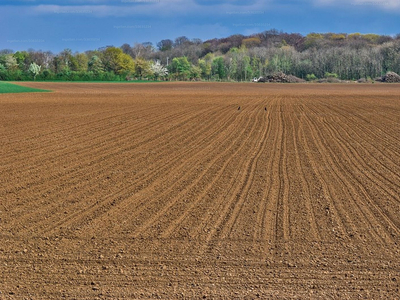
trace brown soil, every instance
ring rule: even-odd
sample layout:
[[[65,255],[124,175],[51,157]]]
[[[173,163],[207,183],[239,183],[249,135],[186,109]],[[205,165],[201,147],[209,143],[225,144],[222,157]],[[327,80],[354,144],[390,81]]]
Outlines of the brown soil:
[[[133,84],[24,83],[28,86],[54,90],[54,93],[0,94],[0,299],[140,299],[144,298],[309,299],[399,299],[400,262],[400,85],[312,85],[179,83]]]

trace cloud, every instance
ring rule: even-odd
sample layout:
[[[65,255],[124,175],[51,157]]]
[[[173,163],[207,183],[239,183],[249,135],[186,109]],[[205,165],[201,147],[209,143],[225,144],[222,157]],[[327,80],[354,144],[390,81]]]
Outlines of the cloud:
[[[80,4],[84,5],[91,4],[98,4],[113,3],[117,3],[122,1],[120,0],[64,0],[60,1],[50,0],[3,0],[1,4],[4,5],[8,5],[29,4],[34,3],[38,5],[44,4],[49,5],[67,5]]]
[[[257,6],[265,7],[270,4],[281,5],[288,5],[297,4],[308,5],[309,3],[313,3],[318,6],[332,6],[347,5],[367,7],[376,7],[384,9],[400,9],[400,0],[250,0],[246,1],[240,0],[189,0],[185,1],[177,0],[64,0],[60,1],[54,0],[2,0],[0,5],[30,5],[34,4],[38,6],[41,5],[80,6],[97,5],[104,5],[112,7],[125,6],[128,4],[135,5],[150,5],[158,3],[166,7],[170,6],[174,7],[176,3],[180,3],[183,7],[187,7],[190,11],[190,7],[212,7],[216,8],[227,7],[231,7],[244,8]]]
[[[255,0],[250,0],[246,1],[240,0],[194,0],[195,3],[199,5],[206,6],[226,5],[245,6],[253,5],[257,3],[259,1]]]
[[[314,0],[313,3],[319,6],[339,6],[348,5],[361,7],[366,8],[378,8],[386,10],[399,10],[400,12],[400,0]]]
[[[260,0],[250,0],[246,1],[238,0],[190,0],[186,1],[168,0],[64,0],[60,1],[54,0],[2,0],[0,5],[28,5],[33,3],[37,5],[58,5],[62,6],[77,5],[104,5],[117,6],[129,4],[135,4],[139,5],[157,3],[172,4],[179,2],[185,5],[190,5],[195,4],[199,6],[219,6],[223,5],[246,6],[250,6],[260,2],[267,2],[271,0],[264,1]]]
[[[93,0],[89,1],[72,0],[63,2],[80,2],[82,5],[70,5],[48,4],[31,5],[31,13],[35,14],[86,15],[100,17],[106,17],[110,16],[114,17],[135,16],[157,16],[161,17],[168,16],[178,17],[193,14],[207,16],[216,16],[221,15],[223,16],[234,15],[238,16],[243,15],[261,14],[265,13],[266,6],[270,1],[253,0],[243,6],[243,2],[235,1],[221,0],[213,4],[211,10],[210,5],[210,1],[206,0],[201,1],[197,0],[119,0],[112,5],[109,0]],[[84,2],[107,2],[107,4],[87,4],[83,6]]]
[[[158,2],[153,1],[148,5],[133,5],[118,6],[112,5],[69,5],[65,6],[55,5],[40,5],[32,7],[32,13],[37,14],[48,14],[71,15],[80,15],[102,17],[121,17],[135,15],[139,15],[144,16],[149,15],[153,15],[153,17],[156,12],[160,15],[164,15],[168,14],[168,10],[163,5]],[[173,10],[177,11],[180,7],[177,7]]]
[[[366,5],[382,7],[386,9],[393,9],[400,8],[400,1],[398,0],[353,0],[352,3],[356,5]]]

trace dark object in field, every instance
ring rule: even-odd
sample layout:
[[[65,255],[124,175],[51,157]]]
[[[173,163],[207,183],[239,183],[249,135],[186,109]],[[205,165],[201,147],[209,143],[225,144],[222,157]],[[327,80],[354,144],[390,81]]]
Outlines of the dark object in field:
[[[251,81],[256,82],[265,82],[284,83],[299,83],[304,82],[306,81],[302,79],[292,75],[286,75],[285,73],[281,72],[276,72],[278,73],[271,74],[264,77],[255,78]]]
[[[383,76],[381,80],[382,82],[391,83],[400,83],[400,77],[397,73],[393,72],[387,72],[386,75]]]
[[[264,107],[264,110],[267,111],[267,109],[268,108]]]
[[[251,81],[256,82],[267,82],[267,79],[264,77],[258,77],[260,78],[255,78]]]
[[[239,105],[238,109],[239,111],[241,107]]]

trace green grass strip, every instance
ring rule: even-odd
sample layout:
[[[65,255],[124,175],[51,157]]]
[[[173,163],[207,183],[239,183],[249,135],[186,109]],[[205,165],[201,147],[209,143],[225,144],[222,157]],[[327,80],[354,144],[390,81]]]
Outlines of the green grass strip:
[[[7,82],[0,81],[0,94],[11,93],[18,93],[37,92],[50,92],[49,90],[45,90],[27,87],[22,86],[14,84]]]
[[[89,81],[79,80],[75,81],[71,80],[37,80],[34,82],[42,82],[61,83],[152,83],[169,82],[167,81],[163,81],[143,80],[139,80],[123,81],[119,80],[115,81],[111,81],[103,80],[104,81],[98,80]]]

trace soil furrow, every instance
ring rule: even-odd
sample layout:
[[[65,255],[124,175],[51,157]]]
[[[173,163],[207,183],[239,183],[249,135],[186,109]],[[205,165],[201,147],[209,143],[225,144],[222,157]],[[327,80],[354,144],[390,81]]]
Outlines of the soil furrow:
[[[363,206],[359,203],[360,199],[360,195],[356,188],[356,185],[351,184],[351,179],[346,171],[340,162],[336,153],[333,149],[332,144],[339,141],[339,137],[332,132],[329,126],[323,126],[325,135],[321,131],[321,127],[314,126],[319,135],[319,139],[323,141],[327,145],[326,136],[330,135],[330,145],[325,147],[325,151],[331,154],[328,157],[330,162],[330,166],[338,178],[349,193],[349,198],[354,206],[355,210],[352,212],[358,211],[360,215],[356,220],[354,216],[352,222],[357,222],[362,221],[367,223],[370,230],[364,232],[360,234],[360,237],[370,236],[375,241],[380,241],[387,245],[392,244],[393,242],[390,236],[387,234],[378,233],[376,229],[379,223],[369,210],[368,210]],[[339,153],[343,153],[349,154],[345,151],[340,151]],[[358,227],[365,227],[365,223],[363,224]],[[367,196],[366,193],[362,195]],[[343,148],[340,149],[344,150]],[[374,224],[370,223],[373,222]]]
[[[22,85],[54,90],[49,93],[0,95],[0,203],[0,299],[258,299],[398,299],[400,286],[400,182],[400,84],[269,84],[192,82],[132,83],[60,83],[26,82]]]
[[[152,170],[151,172],[146,171],[138,172],[136,176],[137,180],[129,182],[129,186],[125,185],[120,188],[115,192],[106,196],[105,201],[100,202],[96,200],[89,210],[84,209],[84,215],[78,212],[70,216],[67,222],[63,221],[59,225],[63,224],[65,227],[68,224],[74,224],[78,218],[84,219],[73,227],[75,227],[79,224],[86,221],[84,217],[91,214],[96,215],[94,211],[98,211],[102,214],[107,212],[112,208],[117,206],[124,201],[128,200],[136,194],[137,197],[150,187],[157,178],[161,178],[166,174],[170,173],[170,169],[175,165],[180,169],[184,167],[181,163],[181,157],[187,153],[196,150],[193,154],[194,157],[202,155],[203,151],[201,148],[194,146],[172,156],[164,152],[156,153],[160,158],[169,156],[169,159],[166,164],[157,168],[153,168],[148,164],[148,168]],[[193,135],[189,130],[187,137],[191,139],[198,136],[202,136],[201,133],[206,132],[211,133],[212,135],[205,137],[210,139],[213,134],[208,128],[208,126],[204,126],[206,131],[201,130]],[[209,126],[215,126],[212,122]],[[165,149],[169,151],[167,146]],[[57,228],[58,225],[53,228]]]

